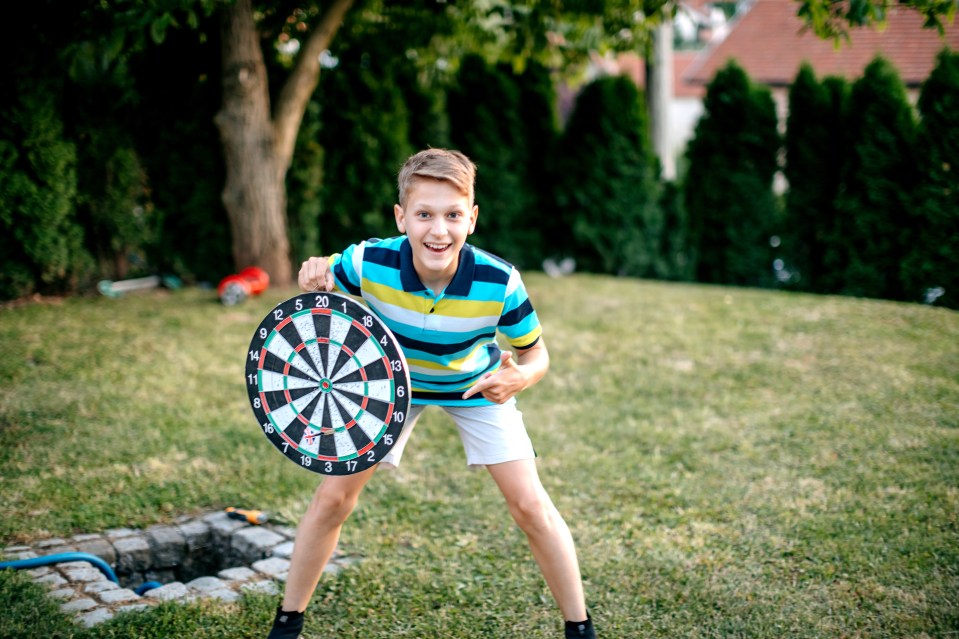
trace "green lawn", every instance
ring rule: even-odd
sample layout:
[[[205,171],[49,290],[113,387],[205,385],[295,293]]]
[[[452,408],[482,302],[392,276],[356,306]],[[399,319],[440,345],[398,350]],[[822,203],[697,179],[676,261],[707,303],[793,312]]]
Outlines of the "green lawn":
[[[959,313],[917,305],[576,275],[559,281],[530,273],[526,279],[545,328],[553,366],[543,382],[520,398],[545,483],[577,540],[591,610],[604,639],[742,637],[759,639],[865,637],[959,637]],[[243,365],[252,332],[270,307],[296,291],[274,289],[235,308],[221,306],[212,291],[186,290],[107,298],[50,300],[0,309],[0,546],[121,526],[138,527],[234,504],[250,505],[294,522],[305,507],[318,478],[284,459],[261,434],[246,401]],[[308,637],[341,639],[422,638],[546,639],[561,636],[559,617],[525,545],[487,475],[466,469],[455,428],[439,413],[426,414],[398,472],[374,478],[342,536],[343,550],[366,558],[359,565],[321,582],[311,609]],[[88,632],[72,624],[22,574],[0,572],[0,637],[263,637],[275,599],[250,597],[239,604],[166,605],[144,614],[127,615]]]

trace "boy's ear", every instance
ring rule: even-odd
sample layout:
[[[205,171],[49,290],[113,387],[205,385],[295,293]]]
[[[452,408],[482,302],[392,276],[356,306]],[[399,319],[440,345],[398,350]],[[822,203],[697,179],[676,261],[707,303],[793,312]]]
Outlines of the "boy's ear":
[[[405,222],[404,209],[398,204],[394,204],[394,214],[397,227],[398,231],[402,234],[405,234]]]
[[[478,205],[474,205],[471,210],[470,219],[470,223],[468,233],[468,235],[472,235],[474,233],[478,216]]]

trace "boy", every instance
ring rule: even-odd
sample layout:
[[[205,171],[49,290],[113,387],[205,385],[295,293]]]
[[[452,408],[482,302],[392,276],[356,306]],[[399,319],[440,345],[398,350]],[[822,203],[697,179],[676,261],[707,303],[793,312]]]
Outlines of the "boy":
[[[465,243],[477,224],[478,208],[474,203],[475,165],[461,152],[430,148],[409,158],[398,175],[399,203],[393,208],[400,237],[362,242],[328,258],[313,257],[302,264],[297,281],[304,291],[339,290],[362,298],[395,333],[408,360],[413,389],[410,416],[395,446],[379,465],[396,468],[419,415],[427,405],[441,405],[457,424],[470,466],[485,466],[506,499],[511,515],[527,536],[533,555],[566,621],[565,638],[596,638],[586,607],[575,548],[569,530],[539,481],[532,447],[513,396],[539,381],[547,371],[549,358],[538,321],[517,271],[502,261]],[[283,600],[268,639],[296,639],[303,626],[303,613],[361,491],[376,468],[353,475],[324,477],[299,525]],[[494,340],[497,329],[504,334],[517,353],[500,352]]]

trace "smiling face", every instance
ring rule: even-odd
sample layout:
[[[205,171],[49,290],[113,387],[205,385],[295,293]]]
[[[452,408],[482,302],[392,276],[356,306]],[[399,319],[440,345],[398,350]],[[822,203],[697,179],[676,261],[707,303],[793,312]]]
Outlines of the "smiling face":
[[[394,212],[398,230],[407,235],[412,248],[414,267],[422,283],[437,294],[446,287],[455,275],[460,251],[469,235],[474,232],[479,208],[471,203],[469,197],[448,181],[425,178],[418,178],[406,194],[405,206],[395,205]]]

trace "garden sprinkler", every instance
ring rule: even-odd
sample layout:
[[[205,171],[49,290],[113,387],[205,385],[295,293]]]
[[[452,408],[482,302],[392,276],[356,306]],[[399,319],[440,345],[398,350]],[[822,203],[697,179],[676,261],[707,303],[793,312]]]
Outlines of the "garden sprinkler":
[[[258,510],[252,510],[240,509],[232,507],[227,507],[225,510],[227,514],[230,518],[248,522],[249,523],[255,525],[260,525],[265,524],[268,520],[267,514]]]

